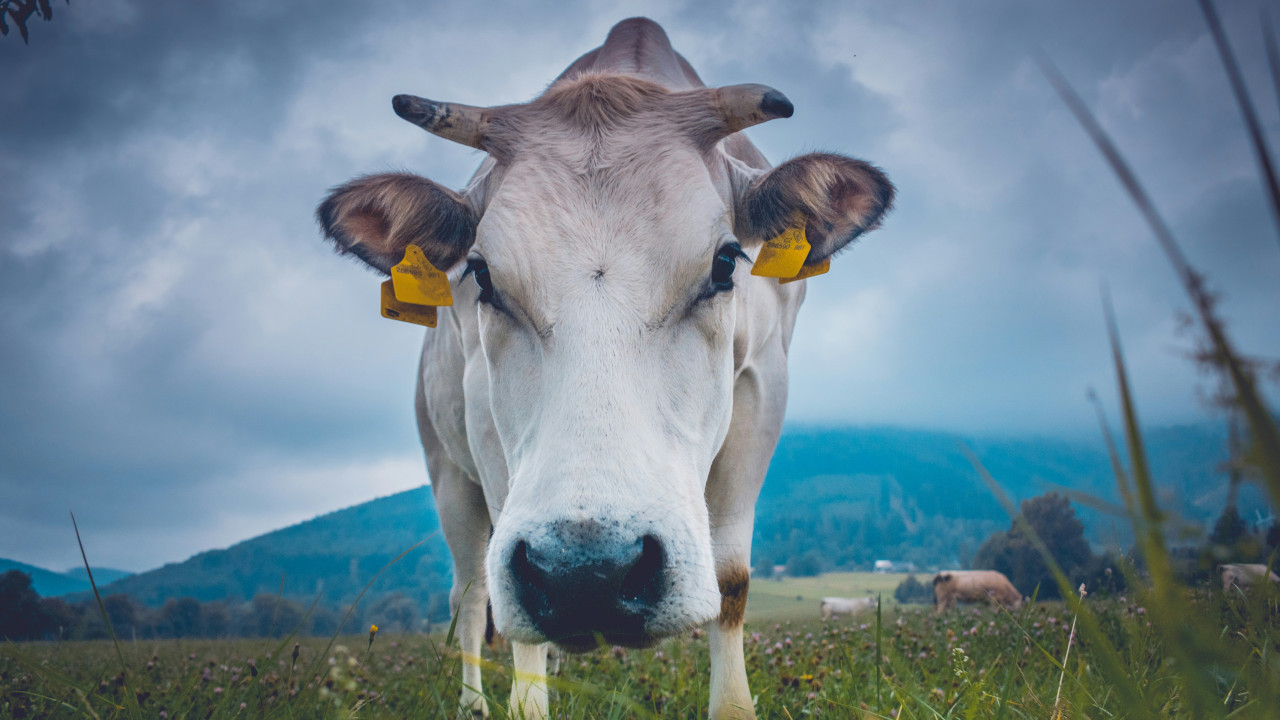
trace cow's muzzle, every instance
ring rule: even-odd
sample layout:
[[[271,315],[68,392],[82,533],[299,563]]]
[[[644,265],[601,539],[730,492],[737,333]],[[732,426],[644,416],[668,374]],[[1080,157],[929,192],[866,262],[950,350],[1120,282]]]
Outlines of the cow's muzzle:
[[[557,522],[534,539],[516,541],[509,563],[518,602],[538,631],[569,651],[589,651],[603,643],[636,647],[650,644],[656,640],[645,628],[669,589],[666,554],[661,541],[651,533],[638,537],[625,535],[594,520]]]

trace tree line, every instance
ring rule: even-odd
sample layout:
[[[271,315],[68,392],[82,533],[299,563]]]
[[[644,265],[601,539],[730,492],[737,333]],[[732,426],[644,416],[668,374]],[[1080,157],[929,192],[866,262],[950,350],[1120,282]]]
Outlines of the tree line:
[[[1096,554],[1084,536],[1084,527],[1067,497],[1051,492],[1022,502],[1019,513],[1008,529],[994,533],[980,546],[973,559],[972,568],[996,570],[1004,574],[1025,596],[1035,594],[1038,599],[1060,599],[1059,587],[1041,551],[1036,548],[1032,535],[1038,536],[1073,588],[1083,583],[1090,594],[1118,593],[1126,588],[1127,577],[1144,572],[1142,561],[1132,553],[1121,554],[1113,549]],[[1231,503],[1217,520],[1211,532],[1201,541],[1187,543],[1173,549],[1174,571],[1185,585],[1216,584],[1216,567],[1224,563],[1272,563],[1280,556],[1280,522],[1274,521],[1266,531],[1251,529]],[[895,598],[901,603],[931,604],[934,598],[931,584],[909,575],[896,589]]]
[[[173,638],[282,637],[289,634],[320,636],[363,632],[372,623],[389,632],[418,632],[426,630],[428,616],[448,613],[447,608],[421,608],[414,599],[401,593],[386,594],[365,607],[357,605],[347,617],[347,609],[319,605],[309,607],[291,599],[262,593],[245,602],[227,601],[202,602],[192,597],[171,598],[158,608],[151,608],[120,592],[103,596],[101,608],[94,597],[73,603],[59,597],[40,597],[33,588],[30,575],[17,569],[0,574],[0,638],[15,640],[89,640],[109,638],[108,620],[117,637],[145,639]]]

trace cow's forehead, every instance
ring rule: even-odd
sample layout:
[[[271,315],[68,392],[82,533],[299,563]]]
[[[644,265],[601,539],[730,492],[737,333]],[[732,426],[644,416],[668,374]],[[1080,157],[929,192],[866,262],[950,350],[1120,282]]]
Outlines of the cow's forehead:
[[[654,309],[672,302],[705,277],[716,248],[731,238],[729,210],[724,193],[703,156],[690,147],[650,141],[615,144],[584,170],[562,154],[527,153],[506,169],[482,216],[476,247],[507,291],[541,308],[540,312],[555,313],[558,300],[582,283],[604,283],[634,306],[636,302]]]

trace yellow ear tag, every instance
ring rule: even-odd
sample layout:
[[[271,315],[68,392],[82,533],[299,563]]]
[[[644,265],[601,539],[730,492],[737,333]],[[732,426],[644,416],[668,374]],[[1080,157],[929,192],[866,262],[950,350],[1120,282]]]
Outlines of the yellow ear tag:
[[[437,326],[437,310],[435,306],[403,303],[397,300],[392,280],[386,280],[381,285],[381,312],[382,316],[390,319],[417,324],[432,328]]]
[[[406,248],[403,260],[391,268],[391,274],[395,297],[400,302],[418,305],[441,306],[449,306],[453,304],[448,277],[429,262],[419,246],[410,244]]]
[[[803,266],[799,272],[795,277],[778,279],[779,284],[784,284],[811,277],[827,273],[830,268],[830,258],[827,258],[818,263]]]
[[[800,272],[811,248],[806,238],[803,226],[789,228],[765,243],[752,266],[751,274],[756,276],[780,278],[793,278]]]

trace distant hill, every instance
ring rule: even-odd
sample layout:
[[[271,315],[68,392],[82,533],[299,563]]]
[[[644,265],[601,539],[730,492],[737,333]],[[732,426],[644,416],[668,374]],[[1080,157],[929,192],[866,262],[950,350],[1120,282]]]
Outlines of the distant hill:
[[[979,545],[995,530],[1008,528],[1009,517],[961,451],[962,444],[971,449],[1015,503],[1060,487],[1118,503],[1115,479],[1102,442],[1071,442],[1046,438],[982,439],[937,432],[884,428],[789,426],[780,442],[757,505],[753,558],[757,567],[791,563],[793,572],[867,568],[875,558],[911,561],[922,567],[965,566]],[[1225,459],[1225,432],[1210,424],[1152,429],[1144,437],[1164,508],[1187,522],[1208,525],[1222,512],[1228,485],[1219,468]],[[1093,542],[1100,545],[1128,544],[1123,522],[1076,504]],[[1249,519],[1254,508],[1264,506],[1262,495],[1251,487],[1240,494],[1241,512]]]
[[[43,597],[53,596],[84,591],[88,591],[90,586],[87,580],[81,580],[69,577],[63,574],[21,562],[0,558],[0,574],[12,570],[19,570],[28,574],[32,577],[32,585],[37,594]]]
[[[100,588],[103,594],[124,593],[147,605],[158,606],[170,598],[189,596],[204,602],[219,600],[247,601],[260,594],[283,594],[308,604],[319,595],[323,606],[336,607],[350,603],[381,568],[419,541],[426,541],[380,575],[365,598],[371,601],[390,592],[402,592],[416,601],[420,608],[439,610],[447,599],[451,570],[429,487],[425,486],[350,507],[247,540],[226,549],[203,552],[187,560],[118,580]]]
[[[1115,482],[1101,442],[1071,442],[1049,439],[968,439],[945,433],[883,428],[788,426],[779,445],[757,506],[753,554],[757,567],[787,562],[799,574],[836,569],[867,569],[875,558],[912,561],[922,568],[964,565],[991,532],[1008,527],[1009,518],[960,451],[961,441],[971,448],[1008,494],[1017,502],[1058,486],[1116,501]],[[284,590],[285,596],[308,603],[318,595],[331,608],[351,601],[382,566],[421,539],[429,540],[379,577],[365,601],[402,591],[435,619],[446,613],[451,566],[438,524],[430,488],[422,487],[338,511],[234,545],[110,583],[102,591],[126,593],[153,607],[171,598],[190,596],[202,601],[247,599]],[[1166,508],[1187,520],[1209,525],[1223,509],[1227,484],[1217,468],[1225,458],[1223,432],[1206,425],[1150,430],[1145,439]],[[1095,544],[1114,544],[1118,521],[1077,505]],[[1248,519],[1262,496],[1245,492],[1241,497],[1241,512]]]
[[[92,567],[93,579],[95,583],[101,587],[113,582],[133,575],[134,572],[104,567]],[[88,585],[89,576],[83,566],[78,566],[64,571],[62,574],[68,577],[79,580]]]

